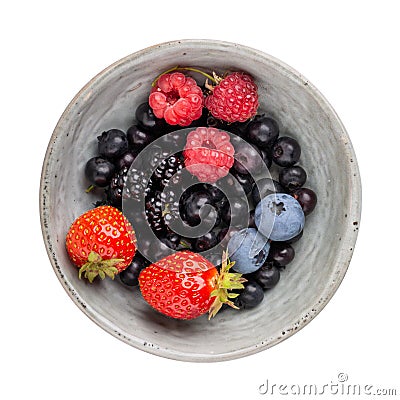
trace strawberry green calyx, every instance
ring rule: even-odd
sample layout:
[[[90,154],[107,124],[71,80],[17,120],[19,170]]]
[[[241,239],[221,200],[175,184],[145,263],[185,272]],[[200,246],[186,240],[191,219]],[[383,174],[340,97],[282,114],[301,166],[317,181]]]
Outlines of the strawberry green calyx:
[[[91,284],[98,275],[102,280],[107,276],[113,279],[118,272],[116,265],[125,260],[123,259],[111,259],[103,260],[99,254],[93,251],[88,255],[88,262],[82,266],[79,270],[79,279],[81,279],[84,272],[84,278],[88,279]]]
[[[238,309],[238,307],[229,299],[233,299],[240,295],[237,293],[232,293],[228,290],[239,289],[243,289],[244,287],[243,283],[247,281],[246,279],[242,277],[242,274],[229,272],[230,268],[234,265],[234,262],[229,261],[228,258],[227,252],[223,252],[222,259],[222,263],[221,270],[218,277],[216,285],[216,289],[211,292],[210,297],[215,297],[215,299],[211,306],[209,310],[209,315],[208,319],[210,319],[216,315],[221,308],[224,303],[228,305],[233,308]]]

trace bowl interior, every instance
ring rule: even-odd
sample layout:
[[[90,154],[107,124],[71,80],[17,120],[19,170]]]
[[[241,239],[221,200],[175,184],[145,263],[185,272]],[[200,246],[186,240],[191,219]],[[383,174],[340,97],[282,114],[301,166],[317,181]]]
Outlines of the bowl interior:
[[[53,266],[62,284],[76,304],[94,321],[110,333],[132,345],[158,355],[181,360],[210,361],[230,359],[253,353],[277,343],[296,332],[319,312],[335,292],[347,269],[356,240],[360,211],[360,185],[356,161],[350,141],[336,114],[317,90],[301,75],[277,60],[256,50],[230,43],[209,41],[189,40],[158,45],[131,55],[109,67],[82,89],[64,112],[50,141],[43,169],[41,191],[41,213],[44,239]],[[84,179],[83,168],[88,158],[96,154],[97,137],[102,131],[113,128],[125,130],[133,123],[136,106],[147,99],[152,80],[160,73],[175,65],[194,66],[210,71],[243,70],[254,76],[260,92],[260,110],[278,120],[282,136],[287,135],[297,138],[303,148],[300,163],[309,174],[306,186],[318,192],[318,204],[314,212],[307,217],[303,238],[293,245],[296,251],[296,258],[282,273],[280,283],[272,290],[268,291],[262,304],[254,309],[242,312],[226,309],[209,322],[206,316],[190,321],[173,320],[155,312],[143,301],[138,288],[129,291],[117,281],[105,280],[91,285],[79,279],[76,268],[71,265],[65,250],[64,241],[67,230],[76,217],[93,206],[96,195],[84,193],[89,183]]]

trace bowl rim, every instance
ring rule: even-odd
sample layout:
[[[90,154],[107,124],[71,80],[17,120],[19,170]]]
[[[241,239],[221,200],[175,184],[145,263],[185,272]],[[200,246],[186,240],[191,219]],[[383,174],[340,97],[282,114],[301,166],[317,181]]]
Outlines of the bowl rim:
[[[160,347],[133,336],[127,333],[98,313],[81,299],[71,283],[65,280],[53,249],[52,239],[48,231],[47,198],[47,180],[49,164],[54,145],[62,128],[63,122],[93,85],[120,66],[146,54],[182,44],[195,47],[214,46],[222,46],[231,50],[236,49],[260,58],[269,63],[279,72],[287,77],[303,84],[305,89],[318,103],[323,110],[335,120],[340,128],[340,137],[347,149],[347,156],[349,163],[349,184],[352,188],[352,201],[347,212],[348,221],[357,221],[360,227],[362,195],[361,179],[356,156],[349,136],[341,120],[331,105],[318,89],[307,79],[296,70],[282,61],[262,51],[240,44],[226,41],[209,39],[180,39],[161,43],[150,46],[130,54],[109,65],[97,74],[82,87],[67,106],[57,122],[48,144],[43,163],[41,174],[39,192],[39,209],[42,234],[47,253],[54,271],[68,295],[83,313],[104,330],[124,342],[140,350],[159,356],[177,361],[206,362],[227,361],[251,355],[271,347],[285,340],[304,327],[319,314],[336,292],[342,281],[348,269],[357,239],[359,230],[347,229],[342,237],[341,248],[348,247],[349,251],[339,253],[335,263],[340,266],[339,272],[330,284],[326,296],[320,299],[310,310],[300,317],[298,325],[284,331],[279,336],[227,353],[210,354],[190,353]]]

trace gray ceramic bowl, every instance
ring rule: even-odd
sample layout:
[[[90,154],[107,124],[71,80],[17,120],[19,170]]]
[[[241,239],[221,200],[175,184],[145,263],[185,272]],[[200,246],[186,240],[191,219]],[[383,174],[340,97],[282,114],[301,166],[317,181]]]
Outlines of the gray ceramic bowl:
[[[319,313],[337,290],[347,270],[355,246],[361,211],[361,187],[356,159],[349,137],[335,112],[318,90],[300,74],[280,61],[259,51],[236,44],[209,40],[182,40],[153,46],[128,56],[107,68],[90,81],[73,99],[61,117],[50,140],[43,166],[40,193],[40,213],[44,240],[51,263],[64,289],[79,308],[99,326],[126,343],[153,354],[179,360],[194,361],[219,361],[237,358],[255,353],[275,345],[301,329]],[[146,100],[151,82],[158,74],[175,65],[187,65],[220,71],[231,70],[245,70],[256,78],[260,93],[260,107],[279,121],[282,135],[288,134],[298,139],[302,147],[301,163],[309,175],[307,185],[318,193],[318,207],[308,216],[303,238],[295,244],[296,258],[282,274],[280,283],[266,295],[262,304],[252,310],[240,312],[226,310],[209,322],[205,316],[191,321],[174,320],[152,311],[142,298],[138,289],[132,293],[116,281],[106,280],[91,286],[78,278],[77,269],[71,265],[64,247],[65,235],[71,223],[78,215],[92,207],[93,197],[84,192],[88,183],[82,178],[85,161],[96,152],[96,136],[104,130],[112,128],[127,129],[132,122],[136,106]]]

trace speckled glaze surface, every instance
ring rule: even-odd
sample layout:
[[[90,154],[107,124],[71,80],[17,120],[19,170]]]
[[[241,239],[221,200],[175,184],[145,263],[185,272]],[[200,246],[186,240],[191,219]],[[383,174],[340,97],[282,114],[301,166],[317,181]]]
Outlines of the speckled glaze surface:
[[[40,191],[40,209],[43,237],[52,266],[66,292],[81,310],[98,325],[116,337],[135,347],[156,355],[178,360],[207,362],[228,360],[252,354],[268,348],[289,337],[303,327],[319,313],[334,294],[343,279],[351,259],[358,232],[361,209],[361,184],[355,155],[349,137],[334,110],[314,86],[300,74],[280,61],[257,50],[231,43],[206,40],[182,40],[153,46],[128,56],[107,68],[89,82],[70,103],[61,117],[50,140],[43,166]],[[64,239],[70,225],[78,215],[91,208],[95,198],[84,192],[89,183],[84,180],[83,170],[86,160],[95,154],[97,135],[106,129],[117,128],[125,130],[132,124],[137,105],[146,100],[151,82],[157,75],[175,65],[192,66],[220,71],[242,69],[254,76],[260,92],[260,109],[279,121],[282,136],[287,134],[296,138],[302,146],[301,164],[308,173],[307,187],[313,188],[318,193],[318,205],[314,212],[308,216],[303,238],[295,244],[296,258],[282,274],[280,284],[267,293],[262,304],[254,309],[242,312],[226,309],[209,322],[206,316],[191,321],[173,320],[155,312],[143,301],[138,288],[129,291],[116,281],[107,280],[90,284],[78,278],[77,269],[71,265],[64,247]]]

